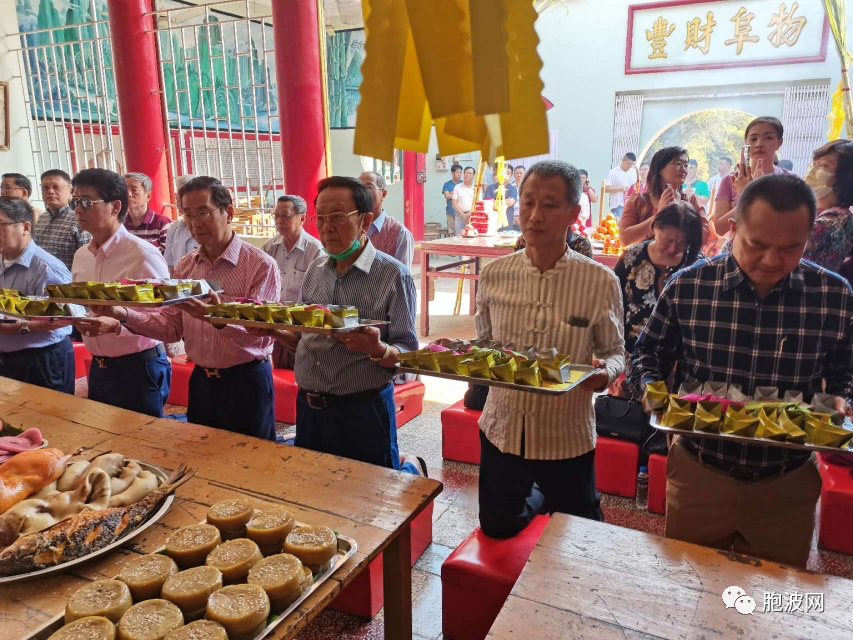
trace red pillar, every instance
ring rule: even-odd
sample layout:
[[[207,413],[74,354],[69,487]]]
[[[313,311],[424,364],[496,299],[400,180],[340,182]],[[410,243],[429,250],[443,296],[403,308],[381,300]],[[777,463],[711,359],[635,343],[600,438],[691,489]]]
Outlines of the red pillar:
[[[310,213],[314,213],[313,204],[317,192],[316,183],[327,176],[326,159],[326,134],[325,97],[323,93],[320,33],[317,0],[279,1],[271,2],[275,48],[278,104],[286,193],[303,196],[308,203]],[[308,222],[305,227],[314,235],[318,235],[315,226]]]
[[[164,125],[160,92],[159,71],[153,17],[144,15],[152,11],[152,0],[108,0],[110,34],[114,63],[114,72],[121,127],[121,132],[127,167],[127,171],[141,172],[152,178],[153,186],[151,208],[158,212],[163,211],[163,201],[171,201],[171,191],[168,176],[166,136]]]
[[[404,224],[410,231],[416,241],[423,240],[424,232],[424,185],[426,178],[426,154],[409,151],[403,151],[403,158],[404,219]]]

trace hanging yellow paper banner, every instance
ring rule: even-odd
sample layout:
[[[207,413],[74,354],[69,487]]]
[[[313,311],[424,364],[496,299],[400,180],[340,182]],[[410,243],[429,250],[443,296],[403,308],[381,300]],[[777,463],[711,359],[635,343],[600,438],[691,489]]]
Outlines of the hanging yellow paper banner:
[[[396,129],[395,147],[426,153],[428,150],[432,119],[427,101],[419,67],[411,29],[407,29],[407,34],[405,58],[403,68],[403,79],[397,116]]]
[[[474,112],[479,115],[503,113],[510,111],[509,66],[506,43],[507,39],[506,26],[506,8],[503,2],[492,0],[470,0],[471,23],[477,27],[471,30],[471,45],[474,98]]]
[[[829,121],[829,129],[827,133],[828,140],[835,140],[840,137],[845,118],[842,89],[842,85],[840,82],[832,97],[832,106],[830,114],[827,117]]]

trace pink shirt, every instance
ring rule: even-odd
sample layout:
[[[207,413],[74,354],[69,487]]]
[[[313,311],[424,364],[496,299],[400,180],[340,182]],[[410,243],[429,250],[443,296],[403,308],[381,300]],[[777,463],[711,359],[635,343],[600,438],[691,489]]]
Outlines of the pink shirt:
[[[170,342],[184,338],[188,359],[204,368],[227,368],[259,359],[265,359],[272,353],[273,339],[251,335],[242,327],[232,325],[218,329],[206,321],[196,319],[182,312],[179,305],[162,308],[155,312],[145,313],[128,309],[127,325],[132,331]],[[242,297],[263,301],[277,301],[280,295],[281,283],[280,271],[275,260],[259,249],[242,241],[235,232],[224,253],[212,263],[201,247],[183,258],[175,269],[175,277],[185,279],[205,279],[219,282],[224,293],[221,297],[226,302]]]
[[[72,279],[76,282],[86,281],[99,282],[115,281],[124,278],[136,279],[151,278],[169,278],[168,267],[161,253],[152,245],[131,235],[122,224],[109,240],[98,247],[93,239],[75,253],[72,268]],[[133,334],[124,327],[119,335],[109,334],[98,337],[83,337],[84,343],[88,351],[94,356],[107,357],[116,357],[140,352],[161,344],[158,340]]]
[[[717,193],[716,200],[722,200],[731,202],[732,207],[736,206],[739,199],[739,196],[733,188],[733,175],[729,174],[722,179]],[[778,165],[776,165],[772,173],[777,175],[791,173]]]

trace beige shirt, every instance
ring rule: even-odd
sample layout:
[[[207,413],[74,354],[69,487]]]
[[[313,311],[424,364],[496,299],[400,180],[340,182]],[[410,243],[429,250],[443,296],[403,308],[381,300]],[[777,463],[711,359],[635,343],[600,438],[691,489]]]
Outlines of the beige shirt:
[[[624,369],[623,310],[619,280],[610,269],[569,249],[551,270],[542,273],[532,264],[525,251],[519,251],[499,259],[486,266],[480,277],[477,295],[476,329],[480,337],[513,344],[518,347],[533,345],[540,349],[555,347],[578,364],[592,364],[593,355],[604,361],[611,384]],[[488,440],[505,453],[521,455],[522,434],[524,434],[524,457],[528,459],[556,460],[577,457],[594,449],[596,438],[592,392],[578,389],[556,397],[491,387],[479,424]]]
[[[265,242],[262,249],[276,261],[281,273],[281,294],[280,301],[301,301],[301,288],[308,268],[317,257],[325,254],[321,242],[303,229],[292,250],[288,251],[282,236],[278,235]]]

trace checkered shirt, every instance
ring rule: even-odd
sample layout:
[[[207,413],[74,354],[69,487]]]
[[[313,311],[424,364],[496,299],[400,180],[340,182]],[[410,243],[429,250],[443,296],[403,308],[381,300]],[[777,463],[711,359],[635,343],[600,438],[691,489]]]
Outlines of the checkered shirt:
[[[740,384],[746,394],[752,395],[757,386],[774,386],[782,392],[789,390],[802,392],[807,402],[826,382],[826,393],[849,398],[853,395],[853,289],[845,279],[810,262],[804,260],[762,300],[730,253],[697,263],[674,275],[663,291],[652,314],[634,349],[629,383],[639,392],[648,381],[666,380],[675,369],[674,389],[684,382],[720,382]],[[719,468],[752,471],[801,462],[809,454],[784,448],[734,444],[710,439],[690,438],[691,448],[700,453],[703,461]]]
[[[65,206],[54,212],[48,210],[39,216],[34,228],[33,235],[36,244],[65,264],[67,268],[71,269],[75,253],[79,248],[88,244],[92,238],[89,233],[79,228],[77,218],[70,206]]]

